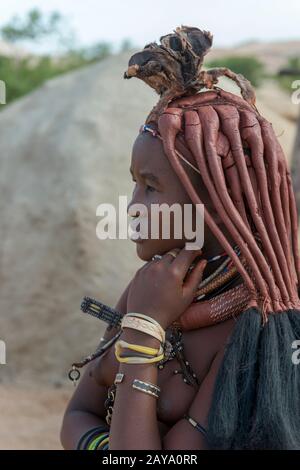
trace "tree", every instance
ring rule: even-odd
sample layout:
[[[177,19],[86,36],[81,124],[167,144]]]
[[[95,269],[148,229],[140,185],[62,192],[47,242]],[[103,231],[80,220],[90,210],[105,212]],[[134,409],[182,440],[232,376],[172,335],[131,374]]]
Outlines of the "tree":
[[[7,24],[0,29],[0,34],[6,41],[16,43],[25,43],[23,42],[36,43],[47,39],[47,43],[54,40],[59,46],[63,46],[64,52],[54,58],[48,54],[37,55],[33,57],[29,55],[23,58],[5,57],[0,56],[0,79],[5,82],[7,89],[7,104],[33,90],[49,79],[58,75],[105,58],[112,53],[112,49],[111,44],[103,41],[88,47],[79,48],[74,46],[75,40],[75,35],[68,26],[64,17],[59,12],[53,12],[47,15],[42,14],[38,9],[33,9],[27,13],[25,17],[14,16]]]
[[[36,8],[29,11],[25,17],[21,19],[17,14],[5,25],[0,29],[1,35],[4,40],[12,43],[30,41],[35,41],[35,42],[50,38],[56,40],[59,45],[69,45],[74,36],[74,34],[68,26],[65,18],[60,13],[55,11],[47,15],[42,14],[39,9]]]

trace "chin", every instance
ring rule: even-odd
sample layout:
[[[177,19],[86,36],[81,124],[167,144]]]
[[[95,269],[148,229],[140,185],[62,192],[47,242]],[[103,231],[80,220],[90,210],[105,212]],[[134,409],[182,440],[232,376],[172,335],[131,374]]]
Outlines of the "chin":
[[[146,241],[144,241],[136,243],[136,252],[138,257],[143,261],[151,261],[152,257],[158,252],[152,248],[154,247],[148,246],[150,245],[144,242]]]
[[[149,240],[145,239],[136,243],[136,252],[138,257],[143,261],[151,261],[153,256],[156,254],[162,255],[168,251],[175,248],[184,248],[184,242],[180,241],[179,243],[174,240],[165,244],[166,240],[161,241],[159,240]]]

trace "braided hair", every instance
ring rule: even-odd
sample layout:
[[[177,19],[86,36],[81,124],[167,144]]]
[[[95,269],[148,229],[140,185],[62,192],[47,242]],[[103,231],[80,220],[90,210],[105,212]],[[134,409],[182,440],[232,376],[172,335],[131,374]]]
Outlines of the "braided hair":
[[[183,165],[177,143],[179,138],[192,155],[215,209],[244,257],[247,270],[206,208],[204,212],[205,221],[235,265],[250,293],[250,300],[246,310],[240,315],[225,353],[223,363],[219,370],[209,417],[209,432],[211,448],[300,449],[300,370],[291,360],[293,340],[300,338],[300,262],[298,244],[298,217],[290,172],[282,149],[271,124],[260,114],[255,105],[255,92],[246,78],[226,68],[202,70],[203,60],[212,44],[212,34],[193,27],[181,26],[172,33],[160,38],[160,44],[151,43],[130,58],[124,78],[136,77],[142,79],[160,95],[160,99],[146,119],[146,124],[157,129],[162,140],[164,151],[178,177],[195,205],[202,202]],[[217,88],[218,78],[223,75],[233,79],[241,89],[241,97]]]

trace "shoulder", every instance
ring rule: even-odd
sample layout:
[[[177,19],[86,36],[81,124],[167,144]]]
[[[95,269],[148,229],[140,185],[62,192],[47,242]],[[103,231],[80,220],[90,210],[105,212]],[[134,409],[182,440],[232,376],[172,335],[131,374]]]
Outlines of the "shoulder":
[[[200,381],[202,381],[208,372],[216,356],[223,357],[226,345],[230,338],[235,325],[235,319],[229,319],[220,323],[207,327],[205,327],[183,333],[183,338],[185,354],[186,358],[190,363]]]
[[[222,346],[228,341],[235,326],[236,320],[232,318],[210,326],[200,328],[196,330],[188,331],[183,333],[185,343],[189,343],[198,350],[205,351],[203,350],[210,351],[214,356]]]

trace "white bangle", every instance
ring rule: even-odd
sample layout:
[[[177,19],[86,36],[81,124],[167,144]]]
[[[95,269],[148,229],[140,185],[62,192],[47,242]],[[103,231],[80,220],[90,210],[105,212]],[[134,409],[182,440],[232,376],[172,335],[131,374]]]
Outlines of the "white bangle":
[[[165,331],[157,321],[151,317],[147,315],[141,313],[135,312],[128,312],[125,316],[129,315],[128,316],[140,318],[146,320],[151,323],[155,325],[156,325],[160,332],[163,339],[163,343],[165,340]]]
[[[128,328],[143,332],[157,339],[160,343],[164,343],[165,339],[165,334],[161,335],[161,330],[154,324],[142,319],[132,315],[125,315],[122,320],[121,324],[121,328]]]

